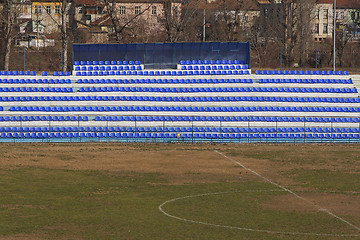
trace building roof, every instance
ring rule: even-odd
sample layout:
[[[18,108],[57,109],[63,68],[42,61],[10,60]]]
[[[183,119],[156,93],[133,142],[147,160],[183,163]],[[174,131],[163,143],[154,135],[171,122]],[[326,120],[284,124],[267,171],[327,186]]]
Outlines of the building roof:
[[[360,9],[360,0],[336,0],[336,6],[337,8],[350,9]],[[316,0],[316,4],[328,4],[333,5],[334,1],[335,0]],[[269,4],[275,1],[273,0],[255,0],[259,3],[257,4]],[[288,0],[288,2],[291,2],[293,0]]]
[[[102,17],[93,22],[91,22],[91,25],[94,26],[108,26],[113,24],[109,16],[110,15],[106,15]]]
[[[355,9],[360,9],[360,1],[358,0],[337,0],[337,4],[336,4],[338,8]]]
[[[99,0],[75,0],[75,4],[77,5],[90,6],[103,6],[104,4],[104,2]]]
[[[157,3],[161,3],[161,4],[169,2],[174,3],[181,3],[184,1],[180,0],[150,0],[152,1],[146,0],[115,0],[115,2],[120,3],[141,3],[148,4]]]
[[[31,0],[32,3],[36,3],[51,2],[61,4],[61,1],[57,0]]]
[[[200,1],[197,3],[197,7],[200,9],[222,9],[224,1],[214,0],[216,1],[209,2],[209,4],[206,0],[204,1]],[[257,0],[244,0],[244,2],[240,4],[242,4],[242,8],[244,8],[244,10],[248,10],[259,11],[259,4]],[[235,0],[225,0],[226,8],[230,10],[234,9],[234,10],[238,8],[239,6],[239,1]]]
[[[336,6],[337,8],[352,9],[360,9],[360,0],[336,0]],[[333,5],[334,1],[335,0],[316,0],[316,3],[319,4],[329,4]]]

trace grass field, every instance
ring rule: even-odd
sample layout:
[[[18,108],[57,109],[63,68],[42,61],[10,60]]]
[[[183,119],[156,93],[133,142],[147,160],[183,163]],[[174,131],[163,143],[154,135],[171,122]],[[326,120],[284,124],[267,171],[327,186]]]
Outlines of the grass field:
[[[175,239],[360,239],[360,145],[324,145],[306,144],[300,145],[238,144],[140,144],[94,143],[38,144],[0,144],[0,239]],[[265,178],[284,187],[287,191],[265,180]],[[242,163],[247,169],[241,168]]]

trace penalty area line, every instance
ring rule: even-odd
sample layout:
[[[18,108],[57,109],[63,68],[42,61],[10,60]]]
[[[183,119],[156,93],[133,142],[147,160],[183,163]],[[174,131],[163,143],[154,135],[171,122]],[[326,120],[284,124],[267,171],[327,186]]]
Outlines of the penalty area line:
[[[313,202],[299,195],[287,188],[279,184],[274,182],[268,178],[265,177],[253,170],[247,167],[241,163],[235,160],[216,150],[213,151],[215,152],[246,170],[250,172],[264,180],[281,189],[306,202],[316,207],[320,211],[322,211],[335,218],[339,220],[353,228],[359,231],[360,231],[360,228],[333,213],[329,210],[324,208]]]

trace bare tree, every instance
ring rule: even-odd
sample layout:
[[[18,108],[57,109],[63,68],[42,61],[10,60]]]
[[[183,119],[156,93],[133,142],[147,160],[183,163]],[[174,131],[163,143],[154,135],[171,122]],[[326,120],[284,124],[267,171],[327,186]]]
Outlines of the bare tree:
[[[68,24],[72,21],[71,17],[72,18],[74,14],[74,2],[70,0],[59,0],[60,9],[59,10],[60,20],[55,19],[51,13],[47,13],[47,16],[49,16],[54,24],[56,25],[61,35],[61,71],[67,71],[69,63],[69,39],[71,35],[69,30],[71,26]],[[43,5],[41,7],[45,8]]]
[[[250,29],[249,18],[250,17],[252,18],[250,11],[254,5],[251,0],[220,0],[216,2],[217,6],[215,6],[215,17],[216,21],[214,27],[217,27],[217,31],[220,35],[224,36],[226,41],[241,41],[245,40],[246,32]]]
[[[351,11],[349,12],[350,18],[347,22],[343,22],[337,18],[335,29],[336,33],[336,46],[335,44],[336,51],[336,55],[340,67],[343,67],[343,60],[345,50],[349,42],[355,40],[354,36],[355,36],[357,32],[357,28],[360,27],[360,3],[356,0],[348,0],[347,4],[349,9],[344,10],[342,9],[338,9],[341,11],[337,11],[337,15],[340,13],[346,15],[351,8]],[[333,57],[333,53],[331,50],[331,57],[329,63],[330,63]],[[331,47],[333,48],[333,43]]]
[[[312,17],[313,19],[312,10],[315,4],[315,0],[284,0],[279,3],[274,1],[263,9],[262,30],[262,36],[278,44],[279,51],[283,61],[284,65],[290,67],[296,62],[300,62],[300,64],[305,64],[307,61],[307,49],[311,47],[313,42],[312,31]]]
[[[112,22],[114,28],[115,36],[115,40],[117,43],[121,43],[123,38],[122,35],[129,27],[135,20],[138,20],[138,18],[150,9],[153,4],[152,1],[147,2],[144,4],[146,8],[141,9],[138,13],[134,14],[128,14],[127,16],[121,17],[120,16],[119,11],[120,11],[117,6],[117,0],[103,0],[105,5],[105,10]]]
[[[315,0],[303,0],[297,3],[298,5],[296,15],[298,23],[296,27],[297,37],[298,37],[295,57],[300,66],[306,65],[309,61],[309,55],[313,48],[313,44],[314,40],[313,35],[313,28],[312,23],[315,18],[314,11],[315,4]]]
[[[192,0],[182,5],[179,1],[173,0],[169,0],[164,3],[164,16],[160,16],[161,20],[160,20],[163,24],[166,37],[165,42],[176,42],[181,40],[185,40],[190,37],[193,38],[193,27],[201,26],[202,20],[200,23],[198,18],[196,17],[200,10],[199,6],[200,0]]]
[[[4,52],[3,61],[4,70],[8,71],[9,69],[10,60],[11,46],[14,34],[14,30],[17,23],[17,19],[21,11],[21,9],[20,4],[16,4],[11,0],[4,0],[4,3],[2,11],[1,18],[0,22],[2,23],[2,40],[4,48]]]

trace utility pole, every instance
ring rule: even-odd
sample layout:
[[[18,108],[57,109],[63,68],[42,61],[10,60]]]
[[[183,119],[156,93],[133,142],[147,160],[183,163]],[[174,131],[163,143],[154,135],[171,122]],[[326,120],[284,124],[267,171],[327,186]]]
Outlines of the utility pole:
[[[24,70],[23,70],[25,73],[26,65],[26,48],[24,45],[23,59],[24,66]]]
[[[336,71],[336,0],[334,0],[334,4],[333,23],[334,21],[333,26],[334,24],[333,29],[333,71]]]
[[[36,43],[37,49],[38,51],[39,49],[39,11],[37,14],[37,22],[36,20],[37,24],[37,43],[36,41],[37,45]]]
[[[206,40],[206,35],[205,37],[206,31],[206,21],[205,16],[206,18],[206,11],[204,7],[203,12],[203,42],[207,41]]]

